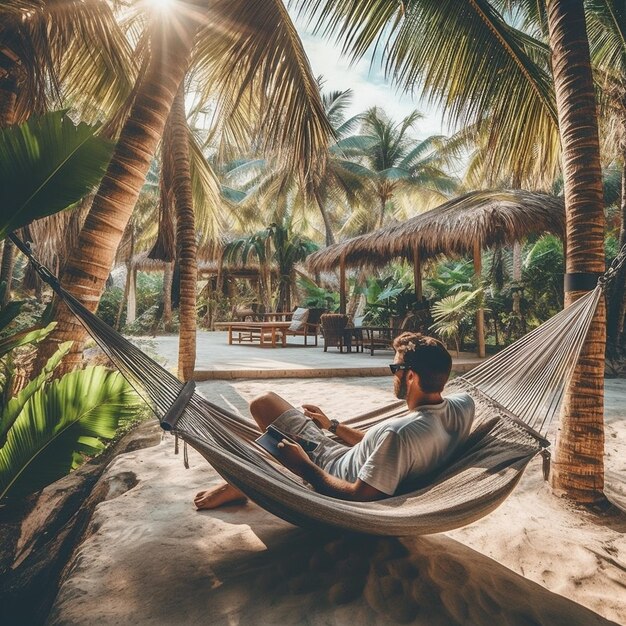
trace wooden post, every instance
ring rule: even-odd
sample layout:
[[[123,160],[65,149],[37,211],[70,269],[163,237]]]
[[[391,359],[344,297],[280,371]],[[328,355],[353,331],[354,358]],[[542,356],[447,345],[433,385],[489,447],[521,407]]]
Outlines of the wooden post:
[[[345,256],[341,254],[340,261],[340,313],[345,315],[346,311],[346,277]]]
[[[476,314],[476,331],[477,355],[481,358],[485,358],[485,344],[484,321],[484,309],[481,295],[479,303],[479,307]],[[475,274],[479,282],[482,269],[481,248],[480,241],[476,240],[474,243],[474,249],[473,258]]]
[[[127,309],[126,324],[129,324],[135,321],[136,317],[136,292],[137,270],[135,265],[132,265],[129,270],[128,283],[129,288],[128,290]]]
[[[419,243],[415,242],[413,251],[414,271],[414,284],[417,303],[420,304],[422,299],[423,292],[422,285],[421,262],[419,246]]]

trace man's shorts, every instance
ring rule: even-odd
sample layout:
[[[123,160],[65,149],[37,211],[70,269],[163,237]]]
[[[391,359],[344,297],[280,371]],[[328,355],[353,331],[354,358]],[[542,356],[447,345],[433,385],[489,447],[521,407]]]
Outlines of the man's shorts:
[[[309,418],[297,409],[293,408],[288,410],[279,416],[273,423],[275,427],[287,434],[295,435],[318,444],[316,448],[311,452],[306,453],[315,464],[324,469],[333,461],[347,452],[350,448],[336,441],[325,435],[323,431]]]

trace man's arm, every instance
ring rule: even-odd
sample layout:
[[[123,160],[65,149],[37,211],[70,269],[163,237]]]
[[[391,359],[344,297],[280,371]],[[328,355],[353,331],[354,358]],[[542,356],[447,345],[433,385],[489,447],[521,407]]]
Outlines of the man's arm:
[[[362,440],[364,436],[364,432],[347,426],[340,423],[337,427],[335,434],[343,441],[350,446],[354,446]],[[320,408],[314,405],[306,404],[302,406],[305,415],[314,421],[318,427],[328,430],[331,424],[330,418],[328,418]]]
[[[359,479],[352,483],[331,475],[313,463],[299,445],[283,439],[278,445],[281,462],[289,469],[311,484],[315,490],[319,493],[343,500],[360,501],[373,501],[389,496]]]

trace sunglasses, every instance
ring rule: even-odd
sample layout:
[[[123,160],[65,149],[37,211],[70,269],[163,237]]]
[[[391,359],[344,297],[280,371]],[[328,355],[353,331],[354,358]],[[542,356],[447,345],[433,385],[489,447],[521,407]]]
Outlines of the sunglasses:
[[[395,375],[397,371],[404,371],[409,370],[412,368],[410,366],[406,364],[397,363],[388,364],[391,371],[391,373]]]

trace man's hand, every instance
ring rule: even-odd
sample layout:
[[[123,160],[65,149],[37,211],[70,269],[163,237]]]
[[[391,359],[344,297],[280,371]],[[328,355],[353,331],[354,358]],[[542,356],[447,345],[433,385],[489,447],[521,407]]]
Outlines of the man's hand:
[[[282,439],[277,445],[279,451],[281,463],[290,470],[297,475],[304,478],[311,465],[314,465],[307,455],[303,448],[297,443]]]
[[[331,423],[330,420],[320,408],[314,405],[308,404],[302,405],[303,411],[305,416],[311,419],[319,428],[327,430],[330,426]]]

